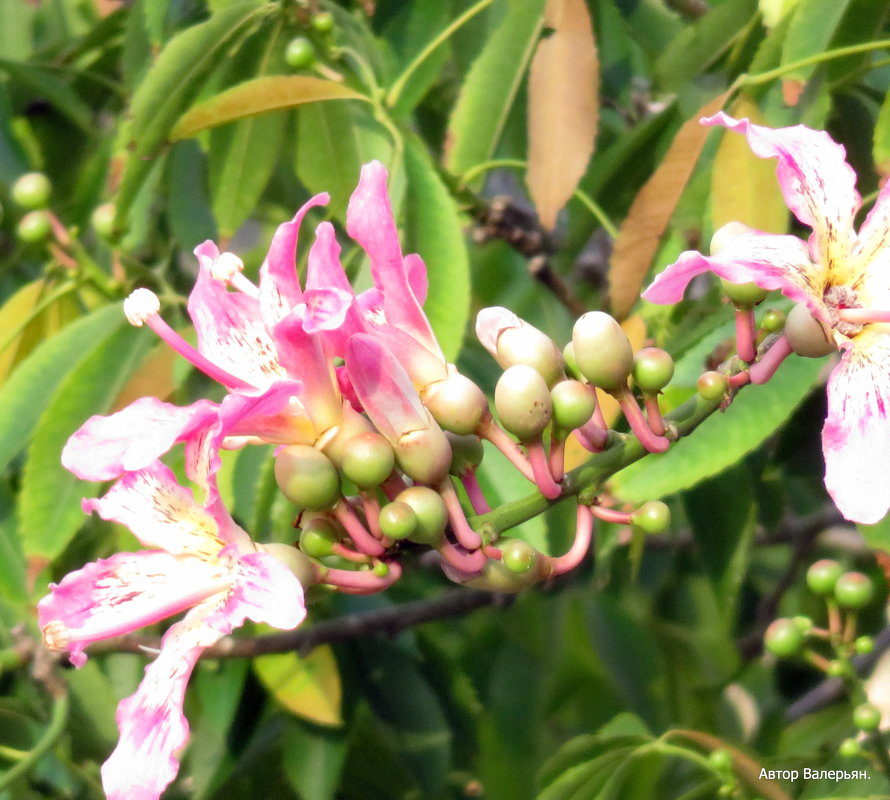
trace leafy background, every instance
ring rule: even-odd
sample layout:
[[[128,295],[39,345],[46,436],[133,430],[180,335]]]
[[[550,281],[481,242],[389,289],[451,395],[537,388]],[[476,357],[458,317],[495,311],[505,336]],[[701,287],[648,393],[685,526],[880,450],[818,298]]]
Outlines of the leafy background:
[[[127,531],[81,514],[80,499],[100,492],[62,470],[58,456],[67,437],[91,414],[109,412],[146,393],[184,403],[214,390],[144,332],[125,325],[119,302],[137,284],[159,291],[171,322],[189,335],[183,304],[196,270],[191,250],[208,237],[239,253],[255,272],[275,227],[314,192],[329,191],[333,202],[310,218],[341,224],[361,164],[375,157],[386,163],[405,246],[422,254],[431,273],[427,312],[449,358],[489,390],[498,370],[471,335],[472,318],[482,305],[506,305],[563,343],[579,310],[608,307],[637,336],[670,349],[678,371],[664,399],[675,406],[692,394],[697,376],[732,335],[731,312],[708,281],[697,286],[697,298],[672,309],[646,307],[636,299],[647,276],[733,218],[767,231],[792,231],[770,164],[753,158],[740,138],[709,133],[696,120],[720,107],[767,124],[824,127],[845,145],[867,205],[890,168],[888,3],[877,0],[390,0],[314,4],[217,0],[4,0],[0,5],[0,381],[0,723],[0,798],[101,798],[98,769],[115,742],[114,707],[140,680],[145,654],[98,651],[82,670],[58,670],[40,650],[34,610],[48,583],[93,558],[134,546]],[[712,750],[731,750],[737,798],[886,798],[888,785],[866,761],[838,762],[837,742],[853,733],[848,702],[812,703],[822,675],[802,663],[780,664],[761,654],[762,630],[776,614],[821,613],[798,579],[809,561],[827,554],[885,581],[869,548],[887,543],[886,525],[857,532],[837,517],[820,486],[824,361],[793,360],[766,386],[750,390],[664,457],[649,457],[614,476],[608,487],[619,502],[666,498],[675,514],[671,535],[628,548],[626,531],[605,524],[598,532],[595,557],[567,579],[511,599],[454,589],[420,561],[385,597],[316,597],[308,634],[344,619],[389,614],[389,628],[292,652],[200,663],[186,699],[193,739],[169,798],[293,797],[308,800],[399,798],[714,798],[724,782],[705,758]],[[290,540],[290,509],[276,493],[267,449],[228,454],[221,478],[224,497],[239,521],[259,540]],[[48,174],[59,227],[51,244],[24,243],[9,187],[32,169]],[[511,532],[554,554],[566,547],[570,514],[560,506]],[[759,781],[760,768],[837,767],[869,770],[867,781]],[[491,456],[481,476],[494,501],[524,495],[523,481]],[[490,209],[494,196],[507,196],[526,238],[505,240]],[[413,626],[409,608],[454,600],[459,617]],[[318,57],[308,69],[288,68],[284,49],[296,36],[309,37]],[[114,235],[96,233],[93,210],[112,201]],[[347,249],[344,259],[358,282],[369,280],[360,253]],[[863,630],[878,634],[884,622],[877,600],[863,617]],[[318,9],[334,16],[330,33],[311,27]]]

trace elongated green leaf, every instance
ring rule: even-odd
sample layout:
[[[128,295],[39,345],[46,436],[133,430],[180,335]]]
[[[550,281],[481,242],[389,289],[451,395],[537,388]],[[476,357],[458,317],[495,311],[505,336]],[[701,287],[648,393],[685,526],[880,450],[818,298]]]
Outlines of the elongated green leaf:
[[[0,60],[0,72],[5,72],[14,79],[30,89],[36,96],[44,98],[84,131],[91,132],[92,109],[78,95],[73,89],[47,71],[28,64],[21,64],[10,61]]]
[[[873,147],[873,155],[875,166],[880,175],[885,176],[890,175],[890,92],[884,97],[878,117],[874,132]]]
[[[460,174],[473,166],[490,158],[494,152],[521,84],[542,28],[544,0],[514,0],[506,17],[492,36],[469,72],[449,121],[446,163],[450,171]]]
[[[94,486],[81,481],[62,467],[60,457],[63,446],[72,433],[92,414],[107,412],[120,391],[154,342],[153,338],[140,329],[125,326],[105,338],[72,370],[58,386],[38,423],[29,447],[23,475],[20,510],[20,526],[25,554],[30,558],[51,560],[60,554],[85,519],[80,507],[81,498],[90,493]]]
[[[294,718],[286,722],[286,735],[282,736],[283,765],[289,781],[303,800],[334,800],[337,793],[340,775],[347,753],[347,733],[308,725]]]
[[[128,155],[116,203],[117,211],[116,226],[123,227],[130,206],[160,148],[167,140],[176,121],[198,94],[212,71],[227,55],[233,45],[263,13],[272,13],[269,7],[257,9],[253,3],[241,3],[224,10],[209,19],[180,33],[166,46],[137,89],[131,105],[131,121],[123,134]]]
[[[720,472],[757,447],[782,424],[808,393],[824,364],[818,359],[790,358],[766,385],[746,387],[724,413],[717,413],[704,422],[691,436],[678,442],[665,454],[647,457],[616,474],[608,483],[616,495],[629,502],[639,502],[669,495],[692,486],[704,479]]]
[[[93,343],[100,341],[111,331],[123,323],[122,311],[117,304],[103,308],[73,323],[38,346],[16,369],[0,390],[0,470],[4,469],[29,440],[35,424],[57,386]]]
[[[436,172],[421,143],[412,139],[406,143],[406,165],[409,179],[407,204],[409,229],[408,246],[421,254],[427,266],[429,283],[428,294],[424,308],[447,358],[454,361],[460,349],[468,318],[470,297],[469,262],[462,228],[456,204]]]
[[[256,78],[240,84],[193,108],[180,118],[169,136],[174,141],[192,136],[202,130],[270,111],[290,109],[304,104],[330,100],[369,100],[366,96],[334,81],[308,76],[285,76],[275,75]]]
[[[176,144],[172,147],[167,165],[166,186],[168,199],[165,210],[173,234],[183,248],[189,249],[206,239],[217,239],[217,232],[208,194],[207,160],[197,141],[187,140]]]
[[[26,564],[20,541],[17,535],[15,509],[15,496],[4,480],[0,485],[0,596],[19,602],[25,601],[28,596],[25,580],[26,572]]]
[[[320,646],[303,658],[292,652],[263,655],[256,658],[253,664],[256,674],[278,703],[297,716],[320,725],[338,726],[342,724],[341,707],[341,683],[336,661],[330,646]]]

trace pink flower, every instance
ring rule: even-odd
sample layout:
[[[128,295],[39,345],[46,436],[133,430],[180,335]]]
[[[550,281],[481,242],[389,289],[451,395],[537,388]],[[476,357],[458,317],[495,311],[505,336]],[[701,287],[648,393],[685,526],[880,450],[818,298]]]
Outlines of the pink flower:
[[[109,800],[147,800],[157,798],[178,772],[177,752],[188,740],[188,724],[183,714],[183,699],[187,681],[201,652],[248,619],[283,629],[294,629],[306,616],[302,586],[293,574],[269,554],[264,552],[237,526],[217,499],[210,507],[199,506],[163,463],[156,462],[141,470],[125,474],[102,498],[84,501],[84,509],[128,526],[144,545],[155,549],[113,555],[68,574],[38,605],[39,623],[48,648],[69,652],[72,663],[80,667],[86,660],[85,648],[95,641],[127,633],[187,610],[188,614],[166,631],[158,657],[146,667],[145,676],[136,693],[119,703],[117,717],[121,741],[102,769],[103,783]]]
[[[753,282],[764,289],[779,289],[792,300],[805,303],[814,317],[828,326],[842,355],[828,382],[828,412],[822,435],[826,466],[825,485],[845,518],[870,524],[882,518],[890,506],[890,391],[890,198],[890,187],[886,185],[857,233],[853,223],[862,201],[855,188],[856,175],[845,159],[845,150],[826,133],[801,126],[771,129],[719,114],[701,121],[707,125],[721,125],[745,135],[753,152],[761,158],[777,158],[777,176],[787,205],[799,220],[813,230],[806,243],[793,236],[770,234],[752,230],[735,236],[717,255],[707,256],[691,251],[683,253],[676,263],[666,268],[642,296],[655,303],[678,303],[691,278],[708,270],[734,283]]]

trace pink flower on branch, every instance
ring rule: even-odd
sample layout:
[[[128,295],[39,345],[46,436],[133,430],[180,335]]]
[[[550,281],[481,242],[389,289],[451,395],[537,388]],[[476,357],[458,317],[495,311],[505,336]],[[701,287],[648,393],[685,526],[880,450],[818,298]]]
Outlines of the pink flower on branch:
[[[177,752],[188,740],[188,725],[181,707],[188,678],[201,652],[248,619],[283,629],[294,629],[305,617],[303,590],[295,575],[257,545],[237,526],[217,499],[210,507],[199,506],[163,463],[155,462],[145,469],[125,474],[102,498],[84,501],[84,509],[128,526],[144,545],[155,549],[113,555],[68,574],[38,605],[38,617],[46,646],[54,650],[67,651],[76,667],[86,662],[85,648],[96,641],[131,632],[187,610],[186,616],[166,631],[158,657],[148,666],[137,692],[119,704],[117,720],[121,735],[119,745],[103,768],[103,782],[109,799],[157,798],[178,772]]]
[[[761,158],[777,158],[777,175],[786,203],[799,221],[813,229],[807,243],[794,237],[749,230],[734,236],[715,256],[688,251],[658,276],[642,297],[654,303],[676,303],[682,298],[686,285],[696,275],[710,271],[734,283],[752,282],[764,289],[777,289],[793,300],[805,304],[814,318],[821,323],[843,356],[828,381],[828,412],[822,435],[826,467],[825,486],[846,518],[868,524],[880,520],[890,507],[890,462],[885,455],[890,449],[890,239],[890,186],[886,185],[857,233],[853,224],[862,202],[855,188],[856,175],[845,159],[845,150],[826,133],[801,126],[773,129],[719,114],[701,121],[706,125],[720,125],[745,135],[753,152]]]

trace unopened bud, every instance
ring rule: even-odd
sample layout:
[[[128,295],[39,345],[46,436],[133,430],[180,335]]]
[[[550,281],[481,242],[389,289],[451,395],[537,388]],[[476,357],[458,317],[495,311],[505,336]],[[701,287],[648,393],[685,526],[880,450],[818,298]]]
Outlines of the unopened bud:
[[[395,540],[406,539],[414,534],[418,526],[418,518],[412,506],[402,501],[394,501],[383,506],[379,513],[379,523],[381,531],[386,537]]]
[[[446,567],[445,572],[452,579],[464,586],[498,593],[514,594],[536,583],[541,579],[540,570],[533,568],[523,572],[515,572],[511,570],[502,562],[489,560],[484,567],[481,574],[470,576],[461,575]]]
[[[468,470],[475,469],[482,461],[484,454],[483,446],[480,437],[473,435],[462,435],[446,432],[446,436],[452,449],[452,460],[449,471],[452,475],[460,476]]]
[[[632,524],[648,534],[661,534],[669,527],[671,520],[671,513],[669,508],[663,501],[648,501],[641,506],[632,514],[631,519]]]
[[[421,400],[442,428],[458,434],[469,434],[476,430],[482,417],[488,410],[488,402],[483,392],[474,382],[457,372],[451,372],[445,379],[427,385],[421,392]]]
[[[346,445],[341,467],[345,476],[360,488],[367,489],[376,487],[383,483],[393,470],[395,463],[395,455],[389,442],[379,433],[369,431],[352,437]]]
[[[768,296],[769,291],[761,288],[752,282],[738,283],[734,283],[725,279],[721,279],[721,286],[724,292],[733,302],[735,306],[744,309],[748,309],[753,307],[762,302]]]
[[[797,303],[787,315],[784,329],[787,340],[793,351],[800,356],[815,358],[827,355],[837,350],[837,346],[830,331],[821,321],[815,319],[805,303]]]
[[[421,486],[414,486],[404,490],[395,498],[395,502],[405,504],[411,508],[416,516],[417,523],[415,531],[407,537],[413,541],[434,547],[438,545],[442,540],[448,519],[447,509],[443,500],[439,494],[430,488]]]
[[[323,510],[331,507],[340,498],[340,479],[336,468],[329,458],[313,447],[306,445],[292,445],[280,449],[276,455],[274,471],[277,483],[283,494],[299,508],[314,510]]]
[[[291,545],[280,543],[258,543],[256,548],[269,554],[290,570],[304,587],[309,586],[316,582],[317,576],[315,567],[308,557]]]
[[[452,459],[451,449],[445,434],[431,419],[431,427],[402,434],[394,445],[395,458],[400,469],[412,479],[422,483],[437,484],[447,475]]]
[[[506,541],[500,545],[502,562],[507,569],[516,574],[524,574],[535,567],[538,556],[537,551],[529,544],[523,540],[514,538]]]
[[[545,379],[534,368],[524,365],[515,365],[510,367],[503,373],[496,386],[495,393],[495,405],[501,424],[509,431],[524,441],[536,439],[546,427],[552,417],[552,399]]]
[[[596,409],[596,399],[594,391],[591,387],[573,379],[566,379],[553,386],[551,393],[553,408],[553,419],[558,426],[565,431],[571,431],[582,426],[588,422]]]
[[[696,386],[698,392],[705,400],[714,401],[723,398],[729,389],[729,383],[726,377],[721,373],[714,371],[707,371],[700,376],[697,381]]]
[[[593,384],[609,392],[617,391],[626,387],[627,379],[633,368],[633,350],[626,335],[616,320],[605,312],[595,311],[585,313],[575,322],[572,339],[575,358],[581,373]]]
[[[322,516],[314,516],[304,524],[301,530],[299,545],[301,550],[309,556],[315,558],[323,558],[331,555],[333,551],[333,545],[340,541],[340,533],[336,525],[331,521]]]
[[[492,307],[481,310],[477,317],[476,332],[480,341],[493,356],[501,367],[505,369],[515,365],[523,365],[531,367],[540,373],[549,386],[564,377],[564,361],[560,351],[552,340],[544,333],[503,307]]]
[[[774,308],[769,308],[764,313],[761,319],[761,327],[768,333],[778,333],[782,331],[786,323],[786,314],[782,310]]]
[[[672,379],[674,372],[674,362],[670,354],[660,348],[648,347],[640,350],[634,355],[633,377],[636,384],[643,392],[652,393],[660,392]]]
[[[713,257],[717,255],[723,250],[725,250],[732,240],[741,235],[751,233],[754,229],[737,221],[732,221],[727,223],[717,230],[713,235],[710,242],[710,253]]]

